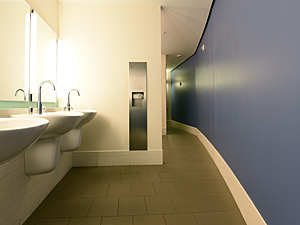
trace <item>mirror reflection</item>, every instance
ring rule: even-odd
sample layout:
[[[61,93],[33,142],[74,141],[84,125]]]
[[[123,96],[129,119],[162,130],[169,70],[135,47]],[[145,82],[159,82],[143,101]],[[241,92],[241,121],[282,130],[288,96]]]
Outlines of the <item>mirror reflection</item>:
[[[30,12],[30,7],[25,1],[21,2],[1,1],[0,4],[0,73],[0,100],[19,101],[24,101],[24,96],[22,92],[18,92],[17,96],[15,96],[15,92],[19,89],[25,89],[25,73],[24,75],[25,67],[25,25],[26,13]]]
[[[56,38],[57,40],[57,35],[52,29],[42,18],[36,11],[37,16],[36,50],[36,80],[30,80],[31,84],[35,82],[35,92],[33,93],[32,100],[34,101],[38,101],[38,87],[41,82],[47,80],[51,80],[56,85],[56,67],[57,43]],[[51,85],[45,85],[42,90],[42,102],[56,102],[56,92],[52,90]]]
[[[45,21],[36,13],[37,17],[36,42],[36,48],[35,52],[36,56],[35,60],[31,60],[30,67],[31,70],[36,70],[36,78],[25,78],[25,70],[28,70],[29,66],[29,57],[26,58],[26,40],[26,16],[30,11],[30,6],[24,1],[17,1],[15,2],[3,0],[0,3],[0,76],[0,100],[15,101],[25,101],[23,91],[28,90],[28,84],[33,84],[34,88],[29,91],[32,93],[32,100],[37,102],[38,98],[37,91],[39,83],[45,80],[50,80],[56,83],[56,64],[57,42],[56,44],[57,35]],[[56,102],[56,93],[52,91],[52,89],[46,85],[43,91],[43,101],[48,102]]]

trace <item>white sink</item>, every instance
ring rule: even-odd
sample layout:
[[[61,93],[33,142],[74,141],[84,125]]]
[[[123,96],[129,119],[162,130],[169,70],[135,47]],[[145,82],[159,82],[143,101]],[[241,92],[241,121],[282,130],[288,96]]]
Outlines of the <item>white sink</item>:
[[[82,131],[82,127],[89,122],[96,116],[97,112],[96,110],[90,110],[85,109],[81,110],[73,110],[69,112],[79,112],[84,114],[79,123],[75,128],[62,136],[61,145],[61,150],[62,152],[66,152],[73,151],[79,148],[81,143]]]
[[[11,117],[18,118],[43,118],[48,120],[49,124],[45,131],[37,142],[25,151],[25,173],[28,175],[37,175],[51,172],[55,169],[58,161],[60,145],[61,143],[61,136],[76,127],[80,121],[84,113],[74,112],[50,112],[41,114],[36,114],[28,115],[30,114],[11,115]]]
[[[16,118],[41,118],[45,119],[49,121],[49,125],[48,127],[42,135],[41,138],[45,138],[54,137],[60,136],[66,133],[76,127],[80,121],[80,120],[83,115],[83,113],[77,112],[48,112],[50,113],[36,114],[31,114],[33,115],[27,114],[11,115],[11,117]]]
[[[84,114],[79,123],[77,126],[77,127],[82,126],[88,123],[89,122],[96,116],[97,112],[96,110],[90,110],[85,109],[81,110],[73,110],[69,112],[79,112]]]
[[[29,119],[25,118],[0,118],[0,163],[20,153],[25,150],[33,144],[41,135],[48,125],[48,121],[44,119],[36,118]]]

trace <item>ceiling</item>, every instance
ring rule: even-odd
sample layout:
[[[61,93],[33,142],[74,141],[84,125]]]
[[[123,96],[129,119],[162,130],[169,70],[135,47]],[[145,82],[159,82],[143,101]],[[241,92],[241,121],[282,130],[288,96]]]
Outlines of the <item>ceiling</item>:
[[[188,58],[195,53],[205,27],[211,6],[213,0],[84,0],[58,0],[61,2],[81,2],[113,4],[127,4],[150,5],[157,5],[161,6],[161,25],[162,37],[161,42],[162,46],[161,53],[167,56],[167,64],[166,68],[170,71],[186,60]]]
[[[161,22],[162,34],[162,54],[167,56],[167,70],[171,70],[173,69],[195,53],[205,27],[211,6],[213,0],[162,0]]]

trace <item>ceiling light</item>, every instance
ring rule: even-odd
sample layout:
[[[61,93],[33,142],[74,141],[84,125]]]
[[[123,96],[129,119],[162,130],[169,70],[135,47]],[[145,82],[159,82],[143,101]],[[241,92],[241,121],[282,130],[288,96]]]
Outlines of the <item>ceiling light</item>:
[[[179,54],[178,53],[177,58],[182,57],[182,56],[183,55]]]
[[[37,16],[32,9],[32,13],[27,13],[26,16],[26,35],[25,39],[26,43],[25,50],[25,57],[26,55],[25,62],[25,90],[26,94],[35,94],[36,86],[36,67],[37,37]]]
[[[204,51],[205,49],[205,47],[204,43],[201,47],[201,50]]]

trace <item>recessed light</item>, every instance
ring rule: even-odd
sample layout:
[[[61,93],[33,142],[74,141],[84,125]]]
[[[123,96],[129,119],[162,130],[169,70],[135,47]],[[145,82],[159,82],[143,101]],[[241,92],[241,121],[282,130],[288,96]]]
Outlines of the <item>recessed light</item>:
[[[179,54],[178,53],[177,58],[182,57],[182,56],[183,55]]]
[[[205,47],[204,43],[201,47],[201,50],[204,51],[205,49]]]

